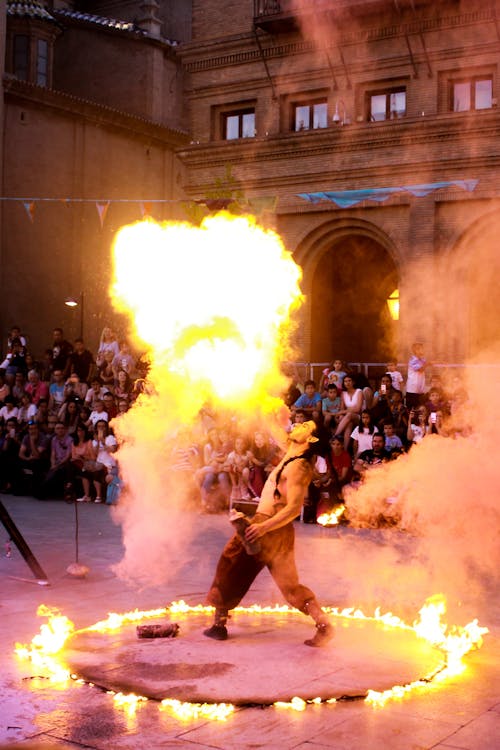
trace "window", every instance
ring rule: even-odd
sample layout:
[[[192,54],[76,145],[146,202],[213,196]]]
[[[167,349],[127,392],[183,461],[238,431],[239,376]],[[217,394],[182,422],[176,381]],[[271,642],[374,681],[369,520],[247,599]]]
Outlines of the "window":
[[[223,113],[223,126],[222,131],[224,140],[231,140],[243,138],[250,138],[255,137],[256,133],[255,128],[255,109],[249,109],[244,111]]]
[[[14,75],[21,80],[28,80],[29,66],[29,40],[28,36],[22,35],[16,35],[14,38]]]
[[[493,105],[493,84],[492,77],[475,77],[471,79],[459,81],[453,81],[451,90],[452,96],[452,110],[455,112],[461,112],[475,110],[490,109]]]
[[[328,124],[328,106],[326,100],[313,101],[313,102],[297,104],[293,105],[293,129],[297,131],[326,128]]]
[[[397,119],[406,116],[406,91],[405,87],[377,92],[368,92],[367,97],[367,119],[372,122],[393,119]]]
[[[46,40],[40,39],[37,42],[37,62],[36,81],[39,86],[46,86],[48,81],[48,44]]]

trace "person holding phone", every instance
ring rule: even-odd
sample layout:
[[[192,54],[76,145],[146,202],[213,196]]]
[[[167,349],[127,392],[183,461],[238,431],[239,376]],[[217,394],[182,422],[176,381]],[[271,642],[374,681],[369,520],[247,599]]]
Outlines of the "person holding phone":
[[[425,406],[421,406],[416,409],[412,408],[410,411],[410,416],[407,433],[407,439],[410,445],[420,443],[426,435],[430,433],[431,429],[427,421],[428,415]]]

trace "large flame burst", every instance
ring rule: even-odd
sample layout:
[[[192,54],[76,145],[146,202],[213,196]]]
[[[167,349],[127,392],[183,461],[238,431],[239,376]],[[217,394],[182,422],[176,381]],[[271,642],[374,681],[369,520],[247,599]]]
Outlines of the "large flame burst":
[[[290,313],[302,300],[299,286],[301,272],[277,234],[259,226],[252,217],[235,217],[224,212],[205,219],[199,227],[184,223],[144,221],[121,228],[114,241],[114,280],[112,295],[115,306],[132,317],[136,335],[151,348],[152,376],[157,390],[168,368],[169,382],[181,387],[183,383],[231,406],[243,402],[247,408],[254,402],[262,403],[263,395],[279,392],[284,382],[279,370],[279,359],[283,354]]]
[[[376,706],[383,706],[388,700],[400,698],[413,691],[441,684],[448,678],[461,673],[465,668],[463,657],[470,651],[481,647],[483,636],[489,629],[479,626],[477,619],[464,626],[449,626],[441,620],[447,609],[444,597],[437,595],[430,598],[419,611],[419,619],[410,625],[391,613],[381,613],[378,608],[372,616],[367,616],[360,609],[324,607],[324,611],[334,617],[358,620],[373,620],[387,627],[410,630],[442,651],[444,659],[442,667],[433,673],[406,685],[397,685],[383,692],[368,690],[364,698],[367,703]],[[68,639],[75,633],[116,631],[125,624],[138,622],[148,618],[194,613],[213,613],[213,607],[201,605],[191,606],[182,601],[172,603],[170,607],[146,611],[135,610],[124,614],[110,613],[107,618],[76,632],[73,623],[58,611],[40,605],[37,614],[48,618],[48,622],[40,627],[40,633],[33,638],[30,646],[17,644],[15,651],[19,658],[27,660],[46,671],[51,681],[62,684],[71,680],[83,681],[71,673],[63,664],[63,648]],[[181,720],[190,720],[200,717],[224,722],[236,709],[232,704],[189,703],[170,698],[160,701],[160,710],[167,710]],[[140,704],[149,701],[144,696],[108,691],[117,707],[132,715]],[[286,605],[264,606],[252,605],[248,607],[238,606],[234,611],[258,614],[299,614],[297,610],[292,609]],[[305,700],[296,695],[290,702],[276,702],[274,707],[302,711],[310,704],[333,704],[337,702],[337,698]]]

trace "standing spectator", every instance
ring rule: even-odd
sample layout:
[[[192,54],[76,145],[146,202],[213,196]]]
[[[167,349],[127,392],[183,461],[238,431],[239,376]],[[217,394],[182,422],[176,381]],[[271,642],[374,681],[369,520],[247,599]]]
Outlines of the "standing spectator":
[[[94,358],[91,352],[86,348],[82,338],[77,338],[74,342],[74,348],[68,359],[68,367],[70,375],[76,374],[81,382],[88,384],[94,362]]]
[[[66,377],[69,371],[68,366],[69,357],[73,350],[73,348],[70,342],[64,339],[64,333],[62,328],[56,327],[53,331],[52,358],[52,369],[61,369]]]
[[[319,388],[321,393],[326,392],[329,384],[332,384],[336,385],[339,391],[343,388],[343,380],[346,374],[345,365],[341,359],[336,359],[328,367],[323,370]]]
[[[97,352],[96,359],[97,366],[100,368],[104,362],[106,352],[111,352],[112,354],[109,361],[113,361],[114,357],[118,355],[120,348],[117,338],[113,330],[108,325],[102,329]]]
[[[27,348],[27,338],[22,334],[19,326],[16,325],[11,327],[10,332],[8,336],[7,343],[7,351],[11,351],[14,339],[19,339],[22,346],[23,354],[26,354]]]
[[[423,396],[426,391],[426,369],[432,364],[424,358],[424,345],[420,342],[416,342],[412,345],[411,354],[408,365],[408,371],[406,393],[406,405],[408,409],[417,408],[423,403]]]
[[[30,370],[28,374],[28,382],[24,390],[31,395],[32,403],[38,406],[40,399],[46,399],[48,402],[49,396],[49,386],[47,382],[41,380],[39,373],[35,370]]]

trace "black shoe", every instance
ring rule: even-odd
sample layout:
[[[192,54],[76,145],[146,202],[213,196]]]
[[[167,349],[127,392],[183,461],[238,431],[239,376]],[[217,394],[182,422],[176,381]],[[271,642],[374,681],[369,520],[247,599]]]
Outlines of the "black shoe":
[[[203,631],[203,634],[207,637],[220,641],[227,640],[228,636],[227,628],[223,625],[215,625],[215,624],[211,627]]]
[[[332,625],[327,622],[322,623],[318,623],[316,626],[316,632],[313,638],[308,640],[304,641],[305,645],[313,647],[324,647],[333,639],[334,635],[334,629]]]

